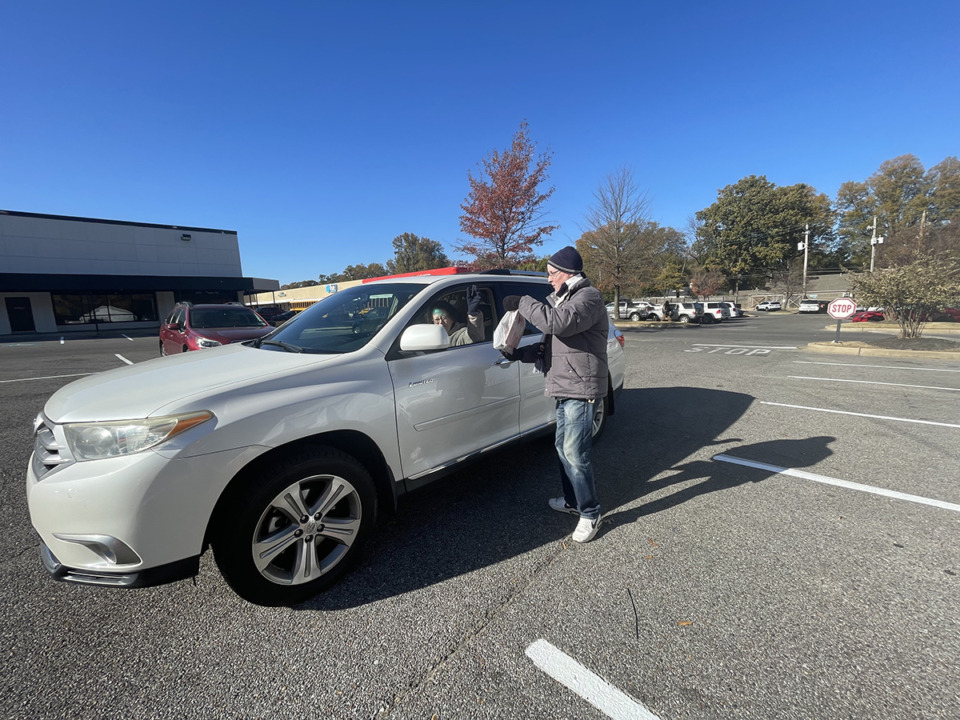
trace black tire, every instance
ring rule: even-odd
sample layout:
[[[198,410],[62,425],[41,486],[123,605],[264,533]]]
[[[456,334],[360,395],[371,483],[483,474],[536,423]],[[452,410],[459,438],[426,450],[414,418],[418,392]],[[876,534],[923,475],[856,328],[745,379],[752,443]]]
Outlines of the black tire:
[[[227,583],[243,598],[259,605],[287,605],[303,601],[330,587],[352,568],[377,521],[377,494],[373,480],[366,468],[349,455],[330,447],[307,448],[286,458],[273,468],[260,466],[238,480],[218,510],[211,541],[216,562]]]
[[[607,411],[608,405],[606,396],[595,401],[595,411],[592,429],[592,443],[597,442],[601,436],[607,424]]]
[[[684,324],[688,324],[690,321],[690,317],[686,315],[680,315],[678,319],[680,323]]]
[[[183,345],[181,351],[181,353],[185,353],[189,351],[189,347],[187,345]]]
[[[639,314],[638,313],[634,313],[630,315],[630,320],[635,322],[640,320],[641,318]]]
[[[162,340],[160,340],[159,343],[159,347],[160,355],[161,357],[166,356],[167,356]]]

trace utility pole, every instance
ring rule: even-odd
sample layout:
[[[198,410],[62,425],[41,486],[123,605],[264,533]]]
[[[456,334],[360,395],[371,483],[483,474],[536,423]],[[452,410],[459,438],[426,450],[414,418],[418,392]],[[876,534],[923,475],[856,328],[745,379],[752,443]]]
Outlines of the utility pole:
[[[871,250],[871,254],[870,273],[874,272],[874,268],[875,246],[878,244],[882,244],[884,240],[883,236],[876,236],[877,216],[874,216],[872,225]]]
[[[804,251],[803,281],[802,286],[802,298],[806,298],[807,274],[809,247],[809,223],[806,223],[805,228],[805,238],[802,244]]]

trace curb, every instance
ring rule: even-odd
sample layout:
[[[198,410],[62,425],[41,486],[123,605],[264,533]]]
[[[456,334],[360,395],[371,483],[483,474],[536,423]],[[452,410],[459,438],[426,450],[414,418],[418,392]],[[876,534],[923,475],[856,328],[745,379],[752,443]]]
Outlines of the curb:
[[[903,357],[919,359],[936,359],[960,361],[960,351],[939,351],[905,350],[852,346],[845,346],[841,343],[827,342],[819,342],[806,345],[805,350],[830,354],[843,354],[863,356],[886,357]]]
[[[841,325],[841,332],[871,332],[895,334],[899,333],[899,325],[895,324],[879,323],[852,323],[844,321]],[[949,335],[960,334],[960,327],[955,323],[927,323],[924,328],[923,332],[933,334]],[[825,325],[825,330],[836,331],[836,324]]]

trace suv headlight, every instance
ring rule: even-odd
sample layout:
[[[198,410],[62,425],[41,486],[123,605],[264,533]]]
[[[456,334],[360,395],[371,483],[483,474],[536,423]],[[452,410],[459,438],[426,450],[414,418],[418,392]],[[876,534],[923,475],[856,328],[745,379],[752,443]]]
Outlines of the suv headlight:
[[[221,346],[220,342],[207,338],[202,337],[198,337],[196,341],[197,345],[202,348],[210,348],[214,347]]]
[[[208,410],[189,414],[111,422],[93,423],[70,423],[63,426],[66,440],[73,457],[78,461],[86,461],[133,454],[151,448],[172,438],[189,429],[214,417]]]

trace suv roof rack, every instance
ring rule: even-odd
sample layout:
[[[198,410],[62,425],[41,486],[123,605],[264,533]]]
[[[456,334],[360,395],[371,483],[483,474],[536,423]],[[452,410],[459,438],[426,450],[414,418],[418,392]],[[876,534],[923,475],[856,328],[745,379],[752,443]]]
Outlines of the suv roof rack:
[[[502,268],[495,268],[486,270],[479,271],[479,274],[501,275],[518,276],[548,277],[546,272],[525,270]]]

